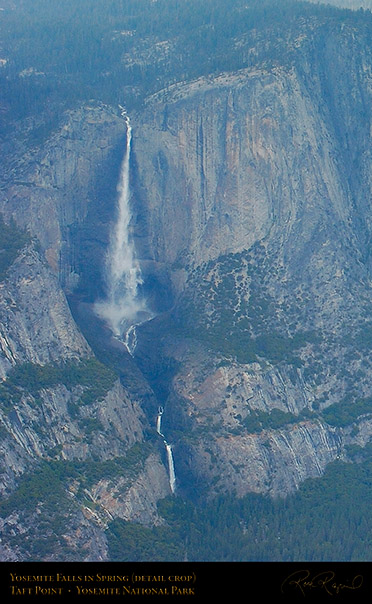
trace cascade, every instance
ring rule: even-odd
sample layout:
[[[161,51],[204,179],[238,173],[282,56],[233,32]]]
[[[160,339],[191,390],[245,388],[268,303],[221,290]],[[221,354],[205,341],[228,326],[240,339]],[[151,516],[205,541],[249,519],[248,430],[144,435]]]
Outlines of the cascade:
[[[161,420],[163,412],[164,412],[163,407],[159,406],[158,411],[156,423],[156,428],[157,432],[163,439],[164,444],[166,449],[168,465],[169,477],[171,492],[174,493],[176,488],[176,478],[175,474],[173,454],[172,450],[172,446],[166,441],[164,436],[161,431]]]
[[[163,407],[160,406],[158,409],[158,413],[157,417],[156,426],[157,433],[164,438],[163,434],[161,432],[161,420],[163,412]]]
[[[175,481],[176,483],[175,474],[173,456],[172,449],[171,445],[170,445],[164,441],[165,443],[167,454],[169,473],[170,487],[173,494],[175,491]]]
[[[124,342],[129,352],[133,354],[137,341],[135,327],[149,317],[145,302],[140,295],[140,287],[143,283],[140,267],[136,259],[135,252],[130,230],[131,211],[130,206],[130,188],[129,184],[130,170],[130,160],[132,137],[132,129],[129,118],[125,110],[121,107],[123,117],[125,121],[127,130],[125,151],[121,168],[119,182],[117,188],[118,198],[116,222],[110,238],[110,243],[105,262],[105,278],[107,289],[106,299],[95,304],[95,313],[106,321],[115,336],[124,338]]]
[[[137,345],[137,337],[136,330],[137,324],[132,324],[125,334],[125,338],[124,343],[129,353],[133,356],[134,353]]]

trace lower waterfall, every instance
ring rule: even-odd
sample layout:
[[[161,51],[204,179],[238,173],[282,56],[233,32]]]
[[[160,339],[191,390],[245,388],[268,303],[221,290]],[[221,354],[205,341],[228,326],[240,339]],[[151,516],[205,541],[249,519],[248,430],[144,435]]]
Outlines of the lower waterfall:
[[[164,412],[163,407],[159,406],[158,411],[156,423],[156,428],[157,432],[163,439],[167,454],[168,467],[169,475],[170,488],[172,493],[175,493],[176,487],[176,480],[172,447],[165,439],[161,431],[161,420],[163,412]]]
[[[169,445],[165,440],[164,442],[166,447],[168,463],[170,487],[173,494],[175,491],[175,486],[176,480],[175,476],[174,463],[172,449],[171,445]]]

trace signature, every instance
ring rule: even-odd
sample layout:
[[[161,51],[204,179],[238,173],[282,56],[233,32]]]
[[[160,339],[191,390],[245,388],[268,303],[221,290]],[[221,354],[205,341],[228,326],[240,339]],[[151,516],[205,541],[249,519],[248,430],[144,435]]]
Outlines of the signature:
[[[344,583],[336,581],[336,573],[332,571],[321,572],[312,576],[310,570],[306,570],[304,569],[293,573],[284,580],[281,586],[281,590],[283,594],[291,589],[301,592],[303,596],[306,596],[308,592],[315,589],[322,590],[329,595],[336,595],[345,590],[352,591],[360,589],[363,583],[363,575],[357,575],[352,579]]]

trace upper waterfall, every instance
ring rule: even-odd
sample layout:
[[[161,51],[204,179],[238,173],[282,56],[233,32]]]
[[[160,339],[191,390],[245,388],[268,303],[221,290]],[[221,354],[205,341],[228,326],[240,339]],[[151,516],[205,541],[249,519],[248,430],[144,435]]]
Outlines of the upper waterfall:
[[[140,287],[143,282],[140,268],[136,256],[130,228],[131,217],[130,198],[131,194],[130,187],[130,162],[132,138],[132,129],[130,120],[125,110],[121,107],[127,130],[126,145],[117,188],[118,197],[116,221],[110,239],[110,243],[105,261],[105,278],[107,290],[106,299],[95,304],[96,313],[107,322],[113,333],[117,336],[124,336],[130,327],[142,321],[146,314],[146,304],[140,294]]]

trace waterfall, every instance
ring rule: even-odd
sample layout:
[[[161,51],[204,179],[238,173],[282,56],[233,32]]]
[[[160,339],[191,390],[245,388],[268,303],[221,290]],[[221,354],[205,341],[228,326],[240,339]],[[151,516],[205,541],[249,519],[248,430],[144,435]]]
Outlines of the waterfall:
[[[132,137],[132,129],[129,118],[123,108],[121,108],[127,131],[125,151],[121,168],[119,182],[117,187],[118,197],[116,223],[111,235],[109,248],[106,256],[105,271],[107,290],[106,299],[95,304],[95,310],[98,316],[106,321],[114,335],[118,337],[123,337],[128,350],[132,353],[136,345],[136,335],[134,326],[140,323],[139,318],[146,318],[147,310],[144,300],[140,298],[139,289],[143,282],[139,265],[136,259],[135,252],[130,230],[131,211],[130,206],[130,188],[129,184],[130,170],[130,161]]]
[[[166,449],[168,465],[169,477],[171,492],[174,493],[176,488],[176,479],[174,465],[173,455],[172,450],[172,445],[168,444],[163,435],[161,431],[161,420],[163,412],[164,412],[163,407],[159,406],[156,423],[156,428],[157,432],[163,439],[164,444]]]
[[[161,432],[161,420],[163,412],[163,408],[161,407],[159,407],[158,412],[156,424],[156,429],[158,434],[164,438],[163,434]]]
[[[169,473],[170,487],[173,494],[175,491],[175,480],[176,482],[175,476],[174,463],[173,458],[172,449],[171,445],[170,445],[164,441],[165,443],[167,454]]]

